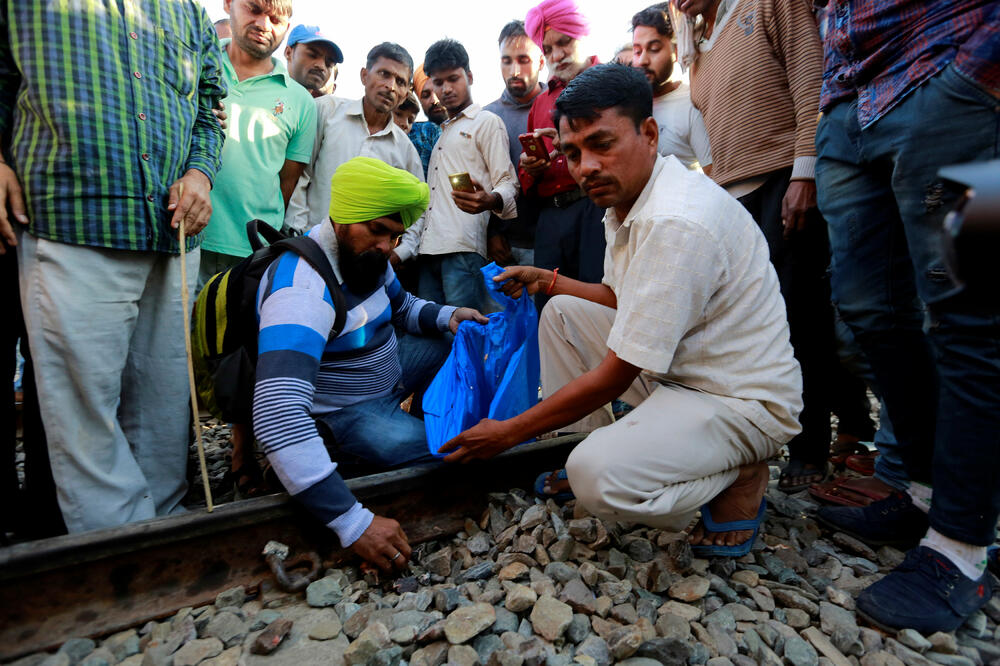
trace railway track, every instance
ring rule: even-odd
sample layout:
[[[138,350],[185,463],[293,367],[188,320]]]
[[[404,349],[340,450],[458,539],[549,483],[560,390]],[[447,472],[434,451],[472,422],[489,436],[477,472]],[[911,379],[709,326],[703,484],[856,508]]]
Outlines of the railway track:
[[[314,520],[284,493],[217,506],[213,513],[201,510],[114,528],[20,544],[0,550],[0,662],[52,648],[73,636],[100,636],[171,615],[183,607],[210,603],[219,592],[240,585],[250,588],[273,576],[261,553],[264,545],[273,539],[289,545],[292,555],[316,552],[327,567],[349,560],[351,553],[340,549],[332,532]],[[435,463],[349,479],[347,483],[357,497],[375,512],[398,520],[414,544],[454,534],[463,529],[465,517],[480,515],[487,505],[487,492],[529,486],[540,471],[561,466],[572,447],[582,439],[582,435],[571,435],[523,445],[486,463],[458,466]]]

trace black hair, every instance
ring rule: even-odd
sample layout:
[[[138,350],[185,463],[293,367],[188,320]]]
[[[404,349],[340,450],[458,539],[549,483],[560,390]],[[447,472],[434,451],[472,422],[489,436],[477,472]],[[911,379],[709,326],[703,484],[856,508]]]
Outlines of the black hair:
[[[424,59],[424,73],[431,78],[435,72],[460,68],[464,69],[468,74],[469,70],[469,56],[464,46],[456,40],[445,38],[434,43],[427,49]]]
[[[633,31],[637,26],[643,26],[655,28],[660,35],[672,38],[674,34],[673,28],[668,13],[668,2],[663,2],[652,5],[642,10],[634,15],[631,22]]]
[[[397,109],[402,111],[408,109],[415,113],[420,113],[420,105],[412,91],[399,105]]]
[[[502,48],[504,44],[508,39],[517,38],[527,38],[528,36],[526,32],[524,22],[516,19],[507,23],[501,30],[498,40],[498,45]]]
[[[623,115],[632,119],[638,132],[643,121],[652,115],[652,89],[641,69],[614,63],[607,63],[590,67],[574,77],[557,99],[552,117],[557,129],[563,116],[570,121],[581,118],[592,119],[598,117],[603,109],[614,108]]]
[[[370,50],[367,55],[366,68],[370,70],[379,58],[386,58],[403,64],[409,68],[411,80],[414,68],[412,58],[406,49],[396,43],[388,42],[384,42],[377,45]]]

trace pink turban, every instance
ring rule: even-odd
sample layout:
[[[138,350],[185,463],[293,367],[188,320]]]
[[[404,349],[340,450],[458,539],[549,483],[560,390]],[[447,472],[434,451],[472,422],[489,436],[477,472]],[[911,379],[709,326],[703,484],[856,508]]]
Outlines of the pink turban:
[[[550,28],[576,39],[589,35],[589,23],[579,10],[575,0],[544,0],[538,5],[529,11],[525,20],[525,29],[532,41],[542,49],[545,31]]]

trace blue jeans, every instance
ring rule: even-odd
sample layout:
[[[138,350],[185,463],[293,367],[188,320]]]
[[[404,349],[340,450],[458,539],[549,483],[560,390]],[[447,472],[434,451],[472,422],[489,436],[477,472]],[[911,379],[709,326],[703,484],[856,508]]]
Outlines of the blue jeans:
[[[475,308],[482,312],[498,311],[499,307],[487,293],[481,269],[488,263],[482,256],[474,252],[460,252],[438,255],[421,255],[419,259],[420,268],[418,294],[423,299],[446,305]]]
[[[422,394],[450,352],[451,341],[443,338],[428,338],[408,335],[399,339],[399,355],[402,367],[402,378],[394,391],[389,395],[364,401],[336,411],[317,419],[317,424],[334,460],[341,464],[367,463],[382,468],[388,468],[428,461],[435,459],[429,454],[423,419],[418,418]],[[400,402],[416,391],[409,414],[400,409]]]
[[[855,101],[840,103],[826,112],[817,129],[818,160],[816,170],[819,205],[829,224],[832,255],[832,291],[839,310],[871,363],[893,425],[909,478],[935,486],[929,522],[934,529],[952,538],[978,546],[993,543],[1000,500],[1000,306],[963,291],[947,275],[942,252],[943,220],[961,192],[946,185],[936,174],[941,165],[997,158],[1000,141],[1000,102],[949,67],[908,95],[899,105],[864,130],[858,124]]]

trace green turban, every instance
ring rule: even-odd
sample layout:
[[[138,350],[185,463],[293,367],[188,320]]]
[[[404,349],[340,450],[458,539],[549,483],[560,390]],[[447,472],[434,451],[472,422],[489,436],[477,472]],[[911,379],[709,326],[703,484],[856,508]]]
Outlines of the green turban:
[[[339,166],[332,177],[329,215],[336,223],[349,224],[368,221],[398,213],[405,228],[409,228],[423,214],[429,203],[429,187],[409,172],[391,166],[380,160],[368,157],[355,157]]]

